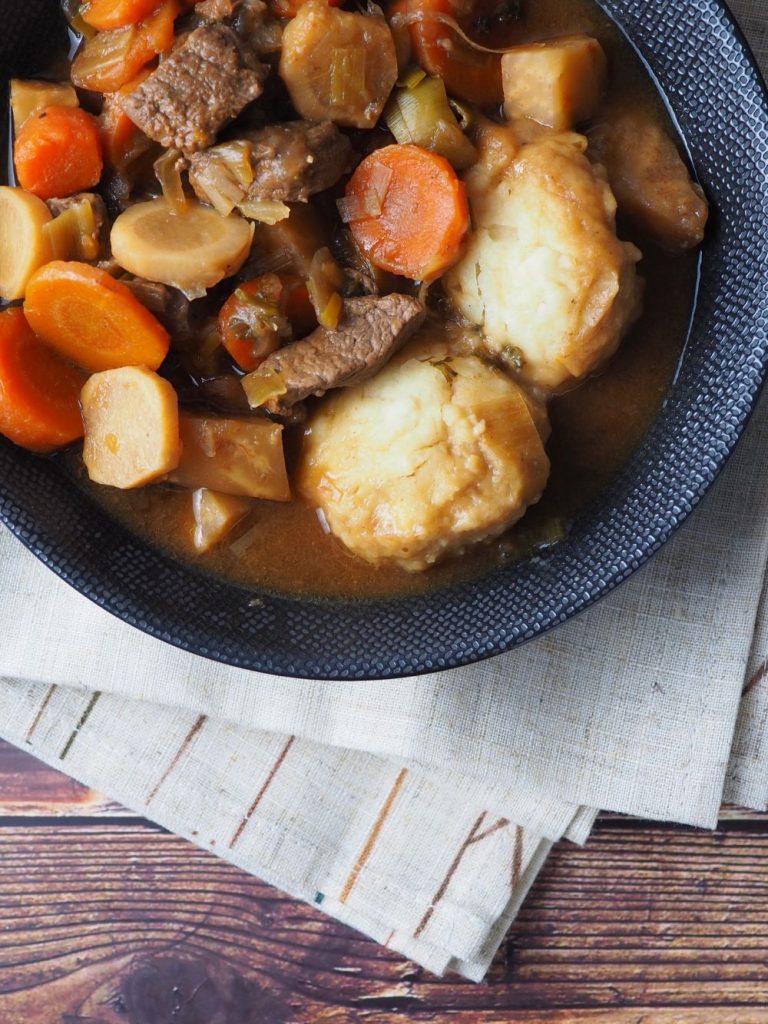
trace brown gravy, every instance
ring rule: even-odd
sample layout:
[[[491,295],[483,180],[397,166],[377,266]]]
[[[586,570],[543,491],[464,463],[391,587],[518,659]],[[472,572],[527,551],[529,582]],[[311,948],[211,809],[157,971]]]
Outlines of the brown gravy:
[[[645,254],[640,270],[647,283],[643,317],[604,372],[551,403],[552,436],[548,446],[553,472],[543,500],[504,538],[419,575],[395,569],[376,569],[346,553],[338,542],[325,534],[314,511],[297,499],[289,504],[258,503],[256,510],[216,551],[199,557],[192,546],[193,521],[189,494],[160,487],[125,493],[95,486],[84,480],[79,457],[68,460],[86,492],[120,521],[153,544],[191,561],[200,570],[222,575],[249,587],[327,597],[375,598],[419,593],[481,574],[506,559],[519,556],[529,537],[545,531],[555,518],[567,523],[596,496],[639,444],[656,415],[673,376],[686,335],[696,289],[698,255],[671,256],[634,235],[620,224],[620,236],[636,242]],[[535,0],[529,4],[526,34],[530,40],[580,31],[597,36],[607,51],[611,68],[609,103],[613,108],[640,104],[670,128],[663,103],[645,69],[615,26],[590,0]]]

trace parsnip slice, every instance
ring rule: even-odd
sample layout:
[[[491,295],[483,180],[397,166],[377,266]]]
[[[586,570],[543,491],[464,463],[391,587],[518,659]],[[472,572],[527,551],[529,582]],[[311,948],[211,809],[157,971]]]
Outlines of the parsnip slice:
[[[94,374],[85,385],[81,394],[81,400],[85,431],[83,458],[92,481],[122,489],[132,489],[148,484],[175,469],[179,462],[181,452],[177,395],[171,385],[155,373],[143,367],[123,367]]]
[[[175,214],[163,198],[133,205],[116,219],[112,229],[111,242],[113,255],[119,265],[136,276],[175,287],[192,294],[200,294],[239,270],[249,253],[253,236],[253,225],[237,215],[222,216],[211,208],[190,200],[183,214]]]
[[[33,80],[12,79],[10,86],[14,131],[17,136],[27,119],[49,106],[79,107],[79,100],[74,87],[68,83],[55,83]]]
[[[205,488],[227,494],[278,501],[290,501],[290,490],[285,464],[282,439],[283,427],[264,418],[237,419],[233,418],[219,418],[182,414],[180,421],[182,448],[181,460],[169,480],[190,489]]]
[[[200,553],[207,552],[217,545],[247,514],[253,507],[253,501],[248,498],[225,494],[201,487],[192,494],[193,513],[195,522],[194,543],[195,549]]]
[[[43,228],[53,219],[49,209],[41,199],[19,188],[0,186],[0,298],[9,301],[23,298],[29,278],[44,264],[50,260],[51,256]]]

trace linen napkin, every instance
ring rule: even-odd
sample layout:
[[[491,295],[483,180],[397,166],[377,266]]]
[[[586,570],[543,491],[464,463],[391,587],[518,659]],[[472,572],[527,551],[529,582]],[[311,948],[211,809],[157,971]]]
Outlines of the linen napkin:
[[[714,825],[724,786],[727,798],[765,810],[768,797],[768,588],[766,581],[768,478],[764,455],[768,438],[768,407],[765,402],[720,482],[692,519],[650,565],[598,606],[533,644],[482,665],[425,678],[352,684],[288,680],[218,666],[170,648],[114,620],[56,579],[6,533],[0,530],[0,735],[127,805],[440,973],[450,970],[481,979],[554,840],[585,841],[598,807],[701,825]],[[768,48],[768,10],[762,0],[743,0],[733,6],[763,59]]]

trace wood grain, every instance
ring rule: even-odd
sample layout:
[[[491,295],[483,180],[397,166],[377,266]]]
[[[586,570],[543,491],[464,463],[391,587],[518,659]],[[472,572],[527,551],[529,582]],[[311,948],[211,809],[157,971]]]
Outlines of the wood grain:
[[[7,1024],[319,1024],[323,1022],[497,1024],[508,1021],[551,1024],[768,1024],[768,817],[733,812],[716,834],[605,817],[585,848],[561,844],[535,886],[485,985],[435,977],[210,855],[118,809],[23,754],[0,745],[0,1023]],[[61,811],[78,817],[55,821]]]
[[[22,750],[0,741],[0,815],[13,815],[18,817],[45,816],[86,816],[90,817],[125,816],[125,810],[113,802],[89,790],[65,775],[51,769]]]

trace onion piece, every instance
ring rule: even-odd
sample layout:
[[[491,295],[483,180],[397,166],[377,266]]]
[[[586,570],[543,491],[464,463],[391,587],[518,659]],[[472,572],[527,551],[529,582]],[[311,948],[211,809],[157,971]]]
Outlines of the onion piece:
[[[95,214],[90,201],[83,199],[44,225],[42,230],[50,251],[52,260],[72,260],[93,261],[98,259],[101,254],[101,246],[98,239]]]
[[[384,112],[385,122],[399,144],[410,143],[421,146],[446,158],[457,171],[465,170],[477,160],[477,150],[462,132],[449,102],[443,79],[427,77],[413,88],[396,90]]]
[[[336,203],[342,222],[346,224],[370,218],[377,218],[381,216],[382,210],[379,198],[376,192],[369,189],[361,196],[355,195],[338,199]]]
[[[236,208],[248,219],[272,225],[286,219],[290,213],[290,209],[285,203],[275,200],[248,200],[248,191],[254,179],[251,144],[242,139],[213,146],[208,152],[209,159],[195,171],[195,187],[198,194],[207,199],[222,216],[227,216]]]
[[[229,142],[221,143],[209,149],[209,155],[215,156],[218,161],[223,163],[233,176],[245,189],[249,188],[254,179],[253,169],[251,160],[252,152],[252,145],[246,140],[236,140]]]
[[[344,274],[326,246],[316,251],[311,261],[307,283],[309,295],[320,325],[330,329],[336,328],[343,313],[343,301],[339,293],[344,284]]]
[[[397,85],[403,88],[413,88],[419,84],[426,77],[426,73],[423,68],[417,66],[408,69],[397,83]]]
[[[187,164],[179,150],[171,149],[166,151],[155,161],[153,168],[162,189],[163,196],[172,212],[177,215],[182,215],[188,211],[189,207],[188,198],[184,191],[181,174]]]
[[[282,374],[276,371],[264,370],[260,368],[242,378],[241,383],[250,407],[254,409],[262,406],[272,399],[279,397],[287,393],[287,385]]]
[[[236,204],[241,213],[249,219],[270,225],[273,225],[288,218],[290,214],[290,208],[280,200],[258,200],[250,201],[246,200]]]
[[[369,183],[377,198],[380,206],[383,206],[393,175],[392,169],[382,163],[375,163],[369,176]]]
[[[81,49],[74,61],[71,70],[71,78],[74,85],[86,89],[93,89],[96,82],[110,78],[124,67],[129,53],[136,42],[137,34],[136,26],[130,25],[123,28],[97,33],[86,40],[85,46]]]

